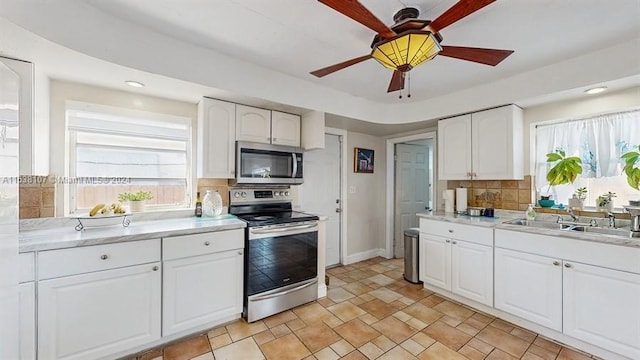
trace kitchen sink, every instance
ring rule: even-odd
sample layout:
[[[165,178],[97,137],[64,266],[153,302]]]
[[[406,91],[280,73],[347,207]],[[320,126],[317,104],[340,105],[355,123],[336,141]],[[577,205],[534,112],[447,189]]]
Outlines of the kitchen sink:
[[[536,221],[532,221],[523,219],[518,219],[505,222],[503,224],[517,225],[530,227],[550,229],[557,229],[561,230],[570,228],[572,225],[553,222]]]
[[[574,231],[580,232],[601,234],[608,235],[614,235],[619,236],[636,238],[640,238],[640,232],[632,232],[627,229],[603,228],[599,227],[581,226],[573,226],[568,229]]]

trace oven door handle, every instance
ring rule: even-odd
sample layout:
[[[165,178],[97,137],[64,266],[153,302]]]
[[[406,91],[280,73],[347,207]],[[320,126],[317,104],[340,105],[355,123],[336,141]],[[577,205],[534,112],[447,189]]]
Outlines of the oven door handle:
[[[283,296],[288,294],[308,287],[317,284],[317,278],[314,278],[301,285],[291,289],[281,292],[277,292],[265,295],[254,297],[250,300],[253,301],[257,301],[269,299],[271,298]]]
[[[309,225],[304,225],[285,227],[280,228],[262,229],[250,229],[250,232],[254,234],[265,234],[282,232],[299,230],[303,230],[315,228],[317,227],[317,224],[307,224]]]

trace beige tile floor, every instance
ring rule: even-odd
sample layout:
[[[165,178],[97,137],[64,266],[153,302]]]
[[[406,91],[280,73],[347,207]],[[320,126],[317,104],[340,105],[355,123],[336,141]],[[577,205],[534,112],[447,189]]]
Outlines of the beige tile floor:
[[[145,360],[169,360],[184,359],[207,360],[240,359],[244,360],[259,359],[295,360],[302,359],[332,360],[337,359],[380,359],[463,360],[468,359],[507,360],[512,359],[535,360],[577,360],[597,358],[563,346],[534,333],[504,321],[463,306],[405,281],[402,276],[403,259],[375,258],[355,264],[333,268],[327,271],[330,281],[327,297],[319,300],[250,324],[240,320],[211,330],[204,334],[187,338],[159,349],[150,350],[130,359]]]

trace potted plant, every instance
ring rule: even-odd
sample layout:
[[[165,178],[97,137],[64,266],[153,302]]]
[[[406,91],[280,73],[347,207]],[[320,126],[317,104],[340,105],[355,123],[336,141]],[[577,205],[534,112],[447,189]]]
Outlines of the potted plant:
[[[140,212],[144,211],[144,207],[145,201],[153,198],[152,192],[140,190],[134,193],[128,192],[122,193],[118,195],[119,202],[129,202],[129,210],[132,212]]]
[[[612,192],[606,192],[608,193],[598,196],[598,197],[596,201],[597,209],[599,211],[604,211],[613,212],[613,198],[616,197],[616,194]]]
[[[573,209],[582,210],[583,210],[584,206],[584,199],[585,201],[587,196],[587,192],[588,192],[586,187],[581,187],[577,189],[576,190],[573,195],[569,200],[569,207]]]
[[[567,157],[564,150],[559,149],[547,154],[547,163],[553,166],[547,171],[547,180],[549,184],[549,189],[553,186],[573,183],[582,172],[582,160],[576,156]],[[541,200],[549,200],[551,196],[547,196],[541,196]]]

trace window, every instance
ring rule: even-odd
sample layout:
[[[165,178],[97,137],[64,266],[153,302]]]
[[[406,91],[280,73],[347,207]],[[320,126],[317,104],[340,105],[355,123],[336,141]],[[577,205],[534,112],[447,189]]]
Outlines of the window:
[[[588,192],[585,207],[595,207],[597,197],[608,192],[614,192],[617,196],[614,200],[615,207],[619,208],[628,203],[628,200],[637,200],[640,194],[627,184],[626,177],[622,172],[623,162],[619,156],[640,144],[640,109],[626,112],[606,114],[582,119],[570,120],[558,123],[537,125],[535,133],[536,139],[536,187],[540,194],[551,194],[557,203],[567,204],[568,200],[578,187],[587,187]],[[568,156],[579,156],[582,160],[583,172],[573,184],[550,187],[546,180],[546,175],[550,167],[546,162],[546,154],[558,150],[564,150]]]
[[[67,127],[69,139],[69,175],[72,180],[69,188],[71,213],[86,211],[98,203],[108,203],[117,202],[118,194],[123,192],[150,191],[153,195],[153,199],[146,202],[148,208],[181,208],[189,206],[190,170],[190,149],[191,119],[152,113],[132,112],[122,109],[85,105],[78,108],[67,108]]]

